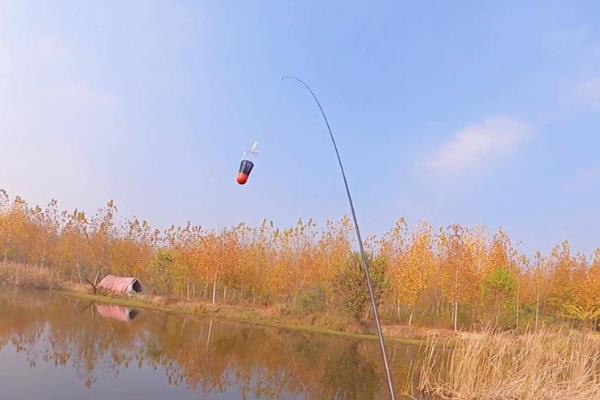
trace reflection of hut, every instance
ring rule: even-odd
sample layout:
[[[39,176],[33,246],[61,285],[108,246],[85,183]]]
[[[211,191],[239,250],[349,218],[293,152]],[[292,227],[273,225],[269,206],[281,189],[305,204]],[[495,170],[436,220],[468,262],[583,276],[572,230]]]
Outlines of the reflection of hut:
[[[119,277],[111,275],[108,275],[102,279],[98,285],[98,288],[115,293],[132,295],[137,293],[141,293],[143,290],[141,283],[138,279],[131,277]]]
[[[127,322],[131,321],[137,317],[140,311],[133,309],[128,309],[130,308],[114,305],[96,304],[96,309],[102,317],[114,319],[122,321]]]

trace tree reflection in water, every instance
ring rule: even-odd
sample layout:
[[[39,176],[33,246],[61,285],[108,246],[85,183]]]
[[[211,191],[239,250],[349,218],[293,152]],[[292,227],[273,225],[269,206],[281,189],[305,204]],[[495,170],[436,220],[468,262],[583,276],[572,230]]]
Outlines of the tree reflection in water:
[[[379,362],[377,343],[373,341],[284,329],[257,326],[158,312],[143,311],[136,315],[126,308],[98,305],[46,293],[3,289],[0,296],[0,350],[7,345],[26,355],[30,368],[42,360],[58,366],[72,368],[86,387],[91,387],[106,374],[117,377],[123,369],[149,367],[163,372],[169,384],[204,393],[222,393],[236,389],[242,398],[253,397],[271,399],[290,397],[313,399],[377,399],[385,395],[384,374]],[[410,377],[410,362],[421,358],[419,347],[391,342],[390,349],[397,388],[406,387]]]

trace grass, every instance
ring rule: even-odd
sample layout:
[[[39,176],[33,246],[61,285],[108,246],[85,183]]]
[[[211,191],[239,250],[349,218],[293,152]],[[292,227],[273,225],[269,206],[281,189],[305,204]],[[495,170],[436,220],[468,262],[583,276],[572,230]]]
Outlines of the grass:
[[[432,398],[449,399],[483,399],[559,400],[568,399],[577,400],[600,399],[600,338],[597,334],[573,331],[543,329],[538,331],[517,336],[512,334],[487,332],[470,334],[454,342],[451,349],[432,340],[427,343],[425,360],[420,372],[419,391],[429,394]]]
[[[63,288],[62,282],[49,270],[45,268],[34,266],[28,266],[20,264],[9,263],[5,264],[0,264],[0,285],[6,285],[25,288],[46,289],[59,289]]]

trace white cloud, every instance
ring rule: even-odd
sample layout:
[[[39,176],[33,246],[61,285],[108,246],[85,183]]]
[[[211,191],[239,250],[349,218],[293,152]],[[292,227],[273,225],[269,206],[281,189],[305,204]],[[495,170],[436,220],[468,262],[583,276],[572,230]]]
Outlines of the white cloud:
[[[425,163],[429,169],[437,173],[462,173],[474,168],[479,168],[486,164],[510,153],[529,139],[533,131],[531,127],[515,118],[497,116],[484,119],[478,123],[470,125],[456,132],[453,137],[431,156],[426,159]]]

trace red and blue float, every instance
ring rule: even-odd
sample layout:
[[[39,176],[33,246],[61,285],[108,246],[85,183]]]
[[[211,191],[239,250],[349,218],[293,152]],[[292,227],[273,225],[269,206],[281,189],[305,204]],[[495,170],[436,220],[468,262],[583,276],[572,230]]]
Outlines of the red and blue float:
[[[256,141],[250,150],[243,153],[236,181],[241,185],[245,185],[247,182],[252,171],[254,167],[254,160],[259,152],[256,149],[257,145]]]

